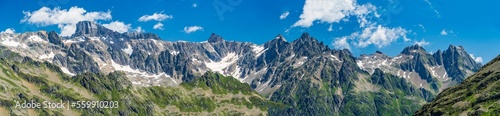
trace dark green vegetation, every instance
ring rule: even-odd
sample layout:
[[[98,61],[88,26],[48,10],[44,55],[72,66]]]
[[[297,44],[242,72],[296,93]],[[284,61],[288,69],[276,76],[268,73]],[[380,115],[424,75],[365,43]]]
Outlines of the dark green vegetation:
[[[432,102],[423,106],[420,110],[415,113],[415,115],[449,115],[453,116],[460,115],[473,115],[492,116],[496,116],[500,114],[500,56],[498,56],[482,68],[475,74],[465,80],[460,84],[454,87],[449,88],[440,93]]]
[[[89,73],[85,73],[70,77],[65,75],[58,67],[46,62],[42,63],[7,51],[2,51],[0,59],[0,85],[0,114],[23,115],[113,115],[221,115],[266,115],[268,108],[278,107],[285,107],[277,103],[271,102],[260,96],[247,84],[241,83],[232,77],[227,77],[220,74],[209,72],[189,82],[183,83],[178,87],[134,87],[127,79],[125,73],[119,72],[115,72],[107,74]],[[15,104],[14,100],[21,101],[25,100],[29,101],[33,100],[37,102],[50,101],[54,102],[59,100],[68,101],[119,101],[119,107],[111,109],[101,109],[97,108],[85,109],[26,109],[14,108]]]
[[[187,83],[183,83],[180,85],[190,90],[194,88],[202,88],[205,90],[210,90],[213,92],[211,93],[220,94],[226,94],[230,93],[235,94],[241,93],[245,95],[256,94],[251,87],[247,84],[242,83],[239,81],[233,78],[229,78],[224,76],[223,75],[218,73],[214,73],[209,71],[205,73],[202,77],[203,78],[199,78]]]
[[[285,89],[281,89],[273,95],[272,100],[283,99],[282,102],[290,104],[297,104],[296,106],[283,110],[279,109],[275,110],[271,110],[270,115],[277,115],[289,113],[291,114],[312,115],[329,115],[333,114],[342,116],[347,115],[385,115],[389,116],[400,115],[410,115],[420,107],[426,97],[433,97],[431,96],[426,96],[426,90],[417,88],[408,83],[405,79],[388,74],[384,74],[380,70],[376,70],[375,74],[367,79],[366,83],[354,84],[359,82],[351,82],[343,86],[327,86],[327,82],[322,84],[324,85],[314,84],[309,80],[300,81],[295,91],[290,92],[297,92],[290,97],[286,95]],[[355,86],[366,86],[360,84],[366,84],[373,85],[373,90],[365,91],[359,89]]]

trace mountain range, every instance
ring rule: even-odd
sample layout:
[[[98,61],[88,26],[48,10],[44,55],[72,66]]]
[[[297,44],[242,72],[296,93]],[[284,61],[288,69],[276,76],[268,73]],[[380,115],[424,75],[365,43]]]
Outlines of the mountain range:
[[[116,32],[90,21],[81,21],[76,26],[76,32],[72,36],[64,37],[60,36],[54,31],[49,32],[43,31],[17,34],[5,33],[0,34],[0,43],[7,52],[2,53],[6,58],[12,53],[19,54],[18,59],[31,59],[36,62],[54,67],[55,72],[61,72],[62,77],[78,88],[88,92],[89,96],[95,96],[104,92],[92,89],[114,85],[107,92],[120,92],[130,93],[123,96],[133,96],[126,99],[138,97],[147,101],[128,102],[130,104],[147,102],[149,98],[157,104],[170,101],[161,100],[162,95],[156,93],[170,94],[184,98],[190,98],[192,94],[186,95],[193,87],[204,88],[209,91],[233,91],[241,88],[228,85],[248,85],[245,91],[252,94],[240,94],[235,91],[232,95],[246,96],[242,103],[232,100],[228,103],[240,104],[249,103],[264,106],[262,114],[273,115],[411,115],[427,102],[431,102],[439,92],[456,85],[467,79],[482,67],[481,63],[476,63],[463,47],[451,45],[446,50],[429,53],[422,46],[414,45],[407,47],[397,56],[391,57],[379,51],[369,55],[353,56],[349,50],[330,49],[327,45],[305,32],[297,39],[289,43],[282,35],[278,35],[262,45],[245,42],[226,41],[223,37],[213,33],[203,42],[188,42],[182,41],[172,42],[164,41],[157,35],[150,33],[127,32],[123,33]],[[187,107],[199,110],[182,110],[182,105],[166,106],[166,111],[171,111],[172,106],[180,110],[175,110],[182,112],[219,112],[218,108],[226,107],[216,104],[228,104],[222,100],[214,100],[218,97],[227,98],[222,96],[216,96],[211,99],[209,94],[203,94],[216,108],[199,107]],[[111,113],[118,113],[131,111],[143,112],[142,110],[123,108]],[[230,77],[237,81],[229,83],[221,83],[229,80],[221,81],[221,77]],[[97,81],[89,85],[85,81],[101,80],[107,80],[103,82]],[[104,111],[93,111],[89,113],[108,114]],[[152,108],[146,112],[153,112],[164,111]],[[17,63],[24,63],[24,60],[11,60]],[[146,96],[135,96],[130,94],[142,94]],[[205,92],[196,90],[193,94]],[[222,86],[211,87],[217,83]],[[127,92],[120,89],[133,90]],[[242,111],[238,108],[230,110]],[[108,97],[101,97],[97,99],[104,99]],[[229,94],[222,92],[223,96]]]

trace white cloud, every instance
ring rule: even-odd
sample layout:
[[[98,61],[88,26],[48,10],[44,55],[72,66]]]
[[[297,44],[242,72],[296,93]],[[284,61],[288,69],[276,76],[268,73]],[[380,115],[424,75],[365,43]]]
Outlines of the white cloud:
[[[289,14],[289,13],[290,12],[286,11],[280,15],[280,20],[282,20],[286,18]]]
[[[163,30],[163,26],[165,26],[160,22],[159,22],[153,26],[153,29],[158,29]]]
[[[131,24],[126,24],[122,22],[118,21],[114,21],[108,24],[102,24],[102,26],[103,26],[114,31],[121,33],[127,32],[131,27]]]
[[[173,17],[172,15],[168,15],[161,13],[155,13],[151,15],[144,15],[139,18],[138,21],[144,22],[152,20],[157,21],[163,21],[168,19],[172,19]]]
[[[298,26],[307,28],[313,25],[314,22],[317,21],[324,23],[337,23],[343,20],[347,20],[347,17],[354,15],[359,18],[361,18],[360,21],[364,25],[368,23],[366,20],[364,22],[363,20],[366,19],[366,15],[372,12],[376,9],[373,5],[369,4],[362,5],[358,5],[355,0],[306,0],[305,4],[303,8],[303,12],[300,16],[298,21],[291,27],[296,27]]]
[[[410,39],[406,37],[407,30],[404,29],[400,27],[394,28],[383,27],[379,24],[378,27],[372,26],[369,27],[364,29],[361,34],[353,33],[350,38],[357,39],[357,43],[354,44],[358,47],[364,48],[372,44],[379,48],[381,48],[390,45],[390,43],[394,42],[401,38],[405,41],[410,41]]]
[[[444,29],[443,29],[440,34],[444,36],[449,34],[448,33],[445,29]]]
[[[443,29],[440,34],[443,36],[449,35],[450,34],[454,34],[454,31],[453,30],[449,30]]]
[[[359,27],[363,28],[369,26],[375,25],[375,23],[368,20],[368,14],[374,12],[376,9],[376,7],[370,4],[367,4],[363,5],[357,6],[356,10],[353,11],[353,13],[357,18],[358,22],[360,25]],[[373,15],[377,18],[381,16],[375,12]]]
[[[45,7],[43,7],[36,11],[31,12],[29,11],[23,11],[24,17],[20,22],[23,23],[34,24],[38,26],[46,26],[57,25],[61,30],[61,36],[70,36],[75,32],[76,28],[76,24],[80,21],[89,21],[104,20],[108,20],[112,19],[111,11],[104,12],[98,11],[100,12],[87,12],[84,8],[80,8],[75,6],[68,9],[61,9],[58,7],[52,9]]]
[[[195,3],[193,3],[192,6],[194,8],[196,8],[198,5]]]
[[[135,32],[139,32],[140,33],[145,32],[145,29],[144,31],[140,25],[139,27],[138,27],[135,29],[134,30]]]
[[[423,40],[419,41],[415,41],[414,45],[415,44],[421,46],[426,46],[430,44],[430,42],[426,42],[424,38]]]
[[[429,0],[424,0],[430,7],[433,11],[434,9],[434,11],[438,18],[440,18],[441,17],[439,12],[437,11]]]
[[[332,43],[335,47],[340,48],[350,48],[349,42],[355,46],[362,48],[366,47],[370,45],[374,45],[379,48],[387,46],[401,39],[406,42],[411,41],[406,35],[410,32],[401,27],[385,27],[381,25],[374,21],[373,22],[374,18],[379,18],[382,16],[377,12],[377,7],[369,3],[365,4],[358,4],[356,0],[306,0],[302,13],[299,20],[290,27],[301,27],[308,28],[314,24],[315,22],[320,23],[327,23],[331,26],[326,30],[331,31],[333,30],[331,25],[334,23],[338,23],[342,21],[349,22],[350,18],[354,17],[359,24],[360,31],[355,32],[350,35],[338,38]]]
[[[336,39],[332,44],[337,48],[346,48],[350,49],[348,41],[356,47],[359,48],[364,48],[370,45],[373,45],[379,48],[385,47],[390,45],[391,43],[396,42],[401,39],[405,42],[411,41],[412,40],[405,35],[410,32],[400,27],[393,28],[385,27],[378,25],[379,26],[369,25],[371,26],[365,28],[361,31],[359,32],[355,32],[350,35],[341,37]],[[422,44],[425,44],[425,41],[421,41]]]
[[[483,62],[483,58],[481,57],[474,57],[474,54],[469,54],[472,59],[474,59],[474,61],[478,63],[482,63]]]
[[[337,49],[349,49],[349,50],[351,49],[349,43],[347,41],[348,38],[346,37],[340,37],[342,38],[337,38],[333,43],[334,47]]]
[[[426,32],[427,31],[423,25],[422,24],[418,24],[418,26],[424,31],[422,32]]]
[[[199,26],[186,26],[188,27],[184,27],[184,32],[188,34],[193,33],[191,32],[202,31],[203,29],[203,27]]]
[[[13,34],[15,33],[15,30],[12,28],[8,28],[4,31],[0,32],[0,33],[4,33]]]

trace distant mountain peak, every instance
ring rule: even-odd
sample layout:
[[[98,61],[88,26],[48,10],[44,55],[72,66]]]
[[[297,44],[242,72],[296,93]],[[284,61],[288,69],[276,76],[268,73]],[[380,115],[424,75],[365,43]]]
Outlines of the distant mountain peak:
[[[215,43],[224,41],[224,39],[220,36],[214,33],[213,32],[209,38],[208,37],[208,42],[211,43]]]
[[[330,50],[327,45],[326,47],[323,42],[320,42],[313,37],[311,36],[307,33],[303,33],[300,38],[299,38],[292,42],[290,47],[295,54],[299,56],[309,56],[321,53]]]
[[[316,40],[314,38],[309,35],[309,33],[305,32],[304,32],[298,40],[299,41],[309,41]]]
[[[76,30],[72,37],[84,36],[95,37],[110,37],[116,39],[122,38],[131,39],[150,39],[161,40],[161,38],[155,34],[149,33],[134,32],[130,32],[120,33],[107,28],[94,22],[90,21],[81,21],[76,24]]]
[[[88,21],[81,21],[76,24],[76,30],[72,37],[82,36],[86,35],[87,36],[99,36],[112,34],[115,35],[119,35],[119,33],[111,30],[95,23],[96,22]]]
[[[409,54],[420,51],[426,52],[426,51],[422,46],[415,44],[416,45],[409,46],[404,48],[404,50],[400,53],[405,54]]]
[[[464,51],[464,50],[463,46],[459,46],[451,45],[448,47],[448,50],[463,51]]]
[[[277,35],[275,39],[277,40],[286,41],[286,39],[282,36],[284,35],[281,34]]]

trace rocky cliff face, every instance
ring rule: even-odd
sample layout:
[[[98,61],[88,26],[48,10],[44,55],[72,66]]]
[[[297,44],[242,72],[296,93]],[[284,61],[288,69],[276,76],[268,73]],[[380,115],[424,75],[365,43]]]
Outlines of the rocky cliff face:
[[[481,64],[475,62],[463,48],[464,47],[451,45],[448,49],[443,52],[439,51],[433,54],[428,53],[422,46],[414,45],[405,48],[400,54],[395,57],[388,57],[380,52],[370,55],[363,55],[357,59],[358,66],[371,73],[378,68],[386,72],[408,79],[413,85],[431,90],[437,93],[448,87],[453,86],[463,81],[464,78],[471,75],[481,67]]]

